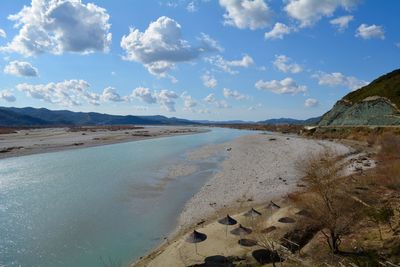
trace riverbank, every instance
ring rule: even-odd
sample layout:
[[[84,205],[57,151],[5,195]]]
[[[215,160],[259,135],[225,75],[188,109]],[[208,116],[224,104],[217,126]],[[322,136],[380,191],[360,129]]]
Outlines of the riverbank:
[[[239,222],[243,223],[247,222],[240,213],[252,207],[260,207],[271,200],[281,203],[287,194],[302,186],[299,182],[299,177],[295,166],[300,160],[308,155],[329,149],[339,154],[346,154],[352,150],[348,147],[334,142],[314,140],[293,136],[274,134],[259,134],[240,137],[232,141],[218,145],[209,145],[187,154],[188,160],[197,160],[224,153],[226,157],[221,166],[221,170],[212,177],[191,199],[185,206],[179,219],[177,230],[166,242],[157,249],[137,262],[133,266],[185,266],[198,263],[206,256],[218,254],[223,255],[235,255],[236,250],[247,249],[237,245],[237,238],[233,237],[226,238],[224,228],[216,222],[217,218],[224,217],[227,213],[235,215]],[[209,235],[208,241],[198,246],[201,256],[194,253],[193,245],[185,242],[186,234],[195,228],[197,228]],[[288,208],[289,213],[294,211]],[[222,232],[222,236],[216,232]]]
[[[108,127],[83,127],[71,128],[67,127],[59,128],[44,128],[16,130],[10,133],[0,134],[0,159],[5,158],[26,155],[49,152],[59,151],[69,149],[99,146],[117,143],[127,142],[155,138],[199,133],[209,131],[205,128],[200,127],[178,126],[161,126],[153,127],[149,126],[139,127],[132,126],[116,127]]]

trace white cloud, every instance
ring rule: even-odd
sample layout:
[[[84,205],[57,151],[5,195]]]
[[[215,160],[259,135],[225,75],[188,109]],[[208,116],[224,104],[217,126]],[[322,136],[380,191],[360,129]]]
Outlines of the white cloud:
[[[175,68],[175,63],[189,61],[197,58],[203,53],[217,51],[221,50],[217,42],[207,35],[203,34],[199,37],[200,45],[196,47],[191,46],[188,41],[182,39],[181,32],[181,25],[174,20],[168,17],[162,16],[155,21],[151,22],[145,31],[141,32],[137,29],[131,28],[129,34],[123,36],[120,44],[126,55],[122,58],[129,61],[135,61],[143,64],[151,74],[166,78],[168,72]]]
[[[206,73],[202,75],[201,80],[202,78],[203,84],[204,86],[210,88],[215,88],[217,86],[218,82],[213,75],[210,74],[210,72],[206,72]]]
[[[16,97],[9,91],[7,90],[4,90],[0,91],[0,99],[2,99],[8,102],[14,102],[16,101]]]
[[[378,26],[374,24],[369,26],[370,25],[365,24],[361,24],[357,29],[356,34],[355,36],[358,37],[365,39],[371,39],[375,38],[380,39],[385,39],[385,35],[384,30],[382,26]]]
[[[212,93],[208,95],[204,98],[204,101],[208,103],[212,103],[216,102],[215,94],[213,93]]]
[[[230,105],[224,100],[217,100],[214,93],[210,94],[203,99],[206,102],[210,104],[214,104],[216,107],[221,109],[226,108],[230,108]]]
[[[193,1],[191,1],[191,3],[190,1],[186,7],[186,9],[187,11],[192,13],[198,11],[198,8],[195,2]]]
[[[256,82],[255,87],[260,90],[268,90],[273,92],[277,94],[290,94],[294,95],[298,93],[304,93],[307,91],[307,87],[305,86],[298,85],[292,78],[289,77],[282,80],[276,80],[266,81],[260,80]]]
[[[321,72],[319,72],[311,76],[314,77],[312,78],[318,79],[318,84],[321,85],[332,86],[330,87],[339,86],[344,86],[350,89],[351,90],[355,90],[359,88],[368,84],[368,82],[361,80],[357,79],[356,77],[350,76],[346,76],[339,72],[327,73]]]
[[[249,112],[250,111],[254,111],[257,110],[263,106],[261,103],[259,103],[256,105],[248,107]]]
[[[400,48],[400,42],[399,42],[395,44],[397,48]]]
[[[11,61],[6,65],[4,69],[4,73],[17,76],[34,77],[38,76],[38,72],[37,68],[33,67],[30,62],[18,61]]]
[[[90,86],[86,81],[82,80],[68,80],[56,83],[40,84],[35,85],[31,84],[24,83],[16,85],[16,88],[20,91],[25,92],[28,96],[45,101],[50,103],[57,104],[64,106],[70,106],[81,105],[83,100],[84,101],[95,105],[99,105],[100,96],[96,94],[89,91],[88,90]]]
[[[330,24],[334,26],[338,29],[339,32],[343,32],[346,28],[347,30],[348,25],[354,18],[353,16],[349,15],[345,16],[338,17],[334,19],[330,20]]]
[[[157,103],[165,109],[170,112],[174,112],[175,110],[175,101],[179,96],[173,91],[164,90],[158,91],[154,91],[152,92],[149,88],[139,87],[135,89],[134,89],[131,95],[130,94],[130,98],[138,98],[142,100],[144,102],[150,104]]]
[[[317,0],[288,0],[286,5],[285,10],[289,16],[299,21],[301,27],[311,26],[325,16],[332,16],[336,9],[340,7],[348,11],[357,5],[361,0],[329,0],[325,1]]]
[[[283,39],[284,36],[290,34],[290,32],[293,30],[285,24],[277,22],[279,23],[276,23],[271,31],[265,33],[264,37],[266,38],[264,39]]]
[[[223,90],[223,94],[225,98],[229,98],[231,97],[237,99],[235,100],[240,100],[249,99],[249,96],[242,94],[239,91],[235,90],[231,90],[227,88],[224,88]]]
[[[319,103],[317,99],[311,98],[309,98],[305,100],[304,105],[307,107],[314,107],[318,106]]]
[[[248,28],[252,30],[264,28],[270,24],[272,17],[272,12],[267,4],[262,0],[219,0],[219,4],[224,7],[226,12],[224,15],[224,24],[227,25],[234,26],[240,29],[244,29]]]
[[[134,89],[131,95],[131,97],[139,98],[140,99],[144,102],[149,104],[156,103],[157,100],[155,96],[153,96],[153,95],[149,88],[139,87]]]
[[[176,100],[173,100],[178,98],[178,96],[174,91],[164,90],[159,91],[161,92],[156,92],[154,93],[158,103],[169,112],[175,112],[175,101]]]
[[[184,110],[188,110],[189,111],[194,112],[194,107],[197,106],[197,102],[193,99],[194,98],[186,93],[188,92],[183,92],[185,93],[182,93],[181,97],[184,101]]]
[[[285,73],[289,72],[292,73],[299,73],[303,70],[301,66],[299,64],[295,63],[291,63],[292,59],[284,55],[276,55],[273,64],[277,69]]]
[[[222,109],[231,108],[231,107],[228,103],[228,102],[224,100],[219,100],[221,101],[217,101],[213,104],[215,104],[217,108]]]
[[[10,20],[15,22],[15,27],[20,29],[19,32],[7,46],[1,48],[2,51],[15,52],[28,56],[36,55],[46,52],[57,54],[61,54],[65,52],[90,53],[97,51],[108,51],[112,36],[110,32],[109,16],[106,10],[91,3],[84,4],[79,0],[33,0],[30,6],[25,6],[18,14],[8,16]]]
[[[219,55],[211,57],[206,58],[206,61],[214,65],[219,68],[225,72],[232,74],[236,74],[239,72],[231,68],[239,68],[237,67],[247,68],[255,64],[253,58],[246,54],[241,58],[243,59],[229,61],[224,59],[223,57]]]
[[[126,99],[120,96],[117,92],[115,88],[112,87],[108,87],[104,89],[101,96],[100,95],[101,100],[105,101],[116,102],[121,102],[126,100]]]
[[[7,36],[6,32],[2,29],[0,27],[0,38],[6,38]]]

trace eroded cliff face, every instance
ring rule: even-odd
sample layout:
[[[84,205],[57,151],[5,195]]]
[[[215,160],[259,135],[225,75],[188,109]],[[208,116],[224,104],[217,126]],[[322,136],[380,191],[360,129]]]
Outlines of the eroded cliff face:
[[[353,126],[360,125],[400,125],[400,110],[387,98],[375,96],[365,98],[362,102],[352,103],[351,101],[342,99],[338,101],[330,111],[324,114],[318,126],[342,126],[349,125]]]

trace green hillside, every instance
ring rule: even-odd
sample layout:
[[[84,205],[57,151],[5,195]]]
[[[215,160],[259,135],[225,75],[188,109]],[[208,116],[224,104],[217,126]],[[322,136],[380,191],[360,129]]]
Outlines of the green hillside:
[[[380,77],[372,82],[368,85],[346,95],[343,99],[350,100],[353,104],[359,102],[370,96],[377,96],[386,97],[400,109],[400,69],[398,69]]]

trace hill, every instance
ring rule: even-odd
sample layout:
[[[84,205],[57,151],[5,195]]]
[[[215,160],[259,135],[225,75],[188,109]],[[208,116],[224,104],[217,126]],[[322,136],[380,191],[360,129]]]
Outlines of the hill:
[[[319,124],[321,126],[342,126],[347,125],[351,126],[362,125],[400,125],[400,69],[398,69],[380,77],[375,80],[368,85],[348,94],[338,101],[331,110],[324,114]]]
[[[320,122],[321,117],[313,117],[315,118],[310,118],[305,120],[301,120],[289,118],[271,119],[263,121],[259,121],[258,123],[260,124],[275,125],[280,125],[284,124],[293,125],[313,125],[318,124],[319,120]]]
[[[87,113],[83,112],[74,112],[66,110],[50,110],[43,108],[34,108],[28,107],[24,108],[4,107],[0,107],[0,126],[12,127],[31,126],[68,126],[91,125],[120,125],[131,124],[154,125],[181,125],[198,124],[192,121],[173,117],[169,118],[164,116],[136,116],[128,115],[124,116],[120,115],[113,115],[91,112]]]

